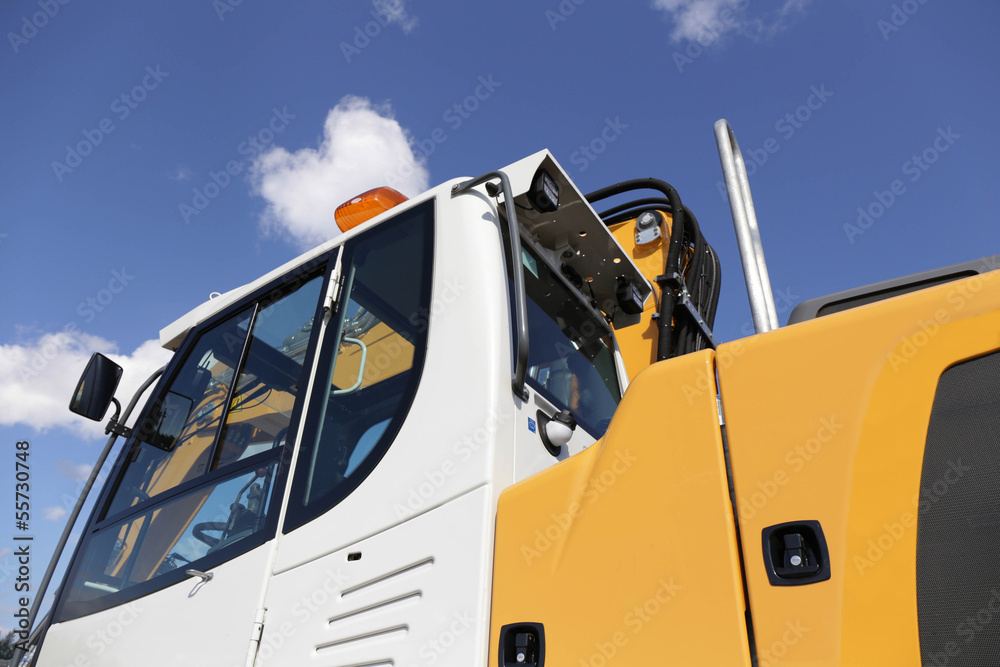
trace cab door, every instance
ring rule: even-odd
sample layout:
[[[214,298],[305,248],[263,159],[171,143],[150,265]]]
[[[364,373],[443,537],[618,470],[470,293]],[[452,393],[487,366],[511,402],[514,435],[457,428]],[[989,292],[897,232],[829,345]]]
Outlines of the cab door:
[[[90,521],[56,603],[54,621],[39,652],[38,665],[96,664],[109,665],[238,665],[247,658],[264,591],[287,469],[287,444],[293,440],[309,377],[329,256],[324,256],[253,292],[191,331],[127,442]]]

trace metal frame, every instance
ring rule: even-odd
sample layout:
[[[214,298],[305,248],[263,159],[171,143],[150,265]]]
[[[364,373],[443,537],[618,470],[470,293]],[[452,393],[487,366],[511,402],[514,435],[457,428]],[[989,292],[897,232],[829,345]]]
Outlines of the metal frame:
[[[735,134],[726,119],[719,119],[714,126],[715,134],[726,185],[755,328],[756,333],[762,333],[779,327],[773,295],[769,279],[745,164]]]

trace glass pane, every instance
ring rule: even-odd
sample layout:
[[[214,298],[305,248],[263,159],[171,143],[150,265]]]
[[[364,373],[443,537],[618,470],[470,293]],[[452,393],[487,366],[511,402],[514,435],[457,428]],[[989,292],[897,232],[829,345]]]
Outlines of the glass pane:
[[[527,302],[529,340],[528,379],[548,398],[561,407],[570,410],[583,428],[596,437],[603,435],[622,396],[615,369],[612,342],[606,323],[591,313],[545,264],[526,249],[524,273]]]
[[[239,377],[213,467],[214,469],[281,445],[287,432],[296,397],[304,380],[300,377],[316,311],[323,279],[317,276],[295,291],[261,309],[255,320],[246,363]]]
[[[336,321],[330,321],[324,341],[317,380],[327,387],[326,395],[317,397],[319,413],[304,436],[286,530],[301,524],[337,503],[365,478],[389,446],[412,401],[426,340],[426,326],[430,286],[431,205],[424,205],[380,226],[358,239],[346,258],[344,290]]]
[[[198,561],[220,549],[243,540],[264,528],[269,506],[276,461],[257,469],[248,471],[215,484],[194,490],[120,523],[105,528],[89,540],[79,568],[70,582],[68,604],[90,602],[111,593],[115,593],[179,568],[198,567]]]
[[[203,334],[177,373],[168,390],[154,405],[138,431],[135,451],[105,516],[111,516],[137,503],[169,490],[207,471],[234,373],[242,354],[253,310],[252,306]]]

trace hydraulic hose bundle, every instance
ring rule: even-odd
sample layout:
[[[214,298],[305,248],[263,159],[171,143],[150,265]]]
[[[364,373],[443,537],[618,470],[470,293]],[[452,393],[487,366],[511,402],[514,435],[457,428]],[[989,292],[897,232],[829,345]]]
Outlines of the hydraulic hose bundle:
[[[657,359],[662,360],[703,349],[709,342],[695,318],[686,308],[676,308],[685,294],[709,329],[713,326],[717,307],[721,282],[721,269],[716,253],[703,237],[696,217],[681,202],[679,195],[671,185],[662,180],[647,178],[626,181],[591,192],[584,197],[591,204],[625,192],[644,189],[657,190],[665,197],[641,198],[610,208],[599,215],[608,226],[636,218],[645,211],[668,211],[673,218],[663,274],[655,279],[661,290],[658,325]]]

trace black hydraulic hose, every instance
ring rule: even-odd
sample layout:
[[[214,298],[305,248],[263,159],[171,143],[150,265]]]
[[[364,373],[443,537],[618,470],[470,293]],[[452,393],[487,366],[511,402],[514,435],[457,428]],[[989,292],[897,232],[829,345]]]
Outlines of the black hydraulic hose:
[[[682,245],[683,231],[686,225],[683,205],[677,192],[670,184],[658,179],[648,178],[626,181],[597,190],[584,196],[591,203],[619,194],[636,189],[650,189],[659,191],[665,194],[670,203],[673,216],[670,239],[663,277],[667,281],[673,273],[679,273],[679,261]],[[665,288],[666,282],[660,285],[662,291],[658,327],[657,361],[670,358],[673,332],[672,321],[674,308],[676,304],[676,292],[671,288]]]
[[[605,221],[611,216],[633,208],[643,207],[650,208],[650,205],[659,205],[653,208],[664,208],[669,211],[670,209],[670,202],[666,198],[660,197],[652,197],[635,200],[618,205],[599,214],[600,218]]]
[[[649,211],[664,211],[671,213],[669,205],[663,204],[650,204],[621,212],[606,218],[603,218],[603,222],[608,226],[638,218],[643,213]]]
[[[704,248],[706,244],[696,217],[690,210],[684,207],[685,218],[688,224],[687,231],[690,237],[692,249],[692,254],[686,275],[688,296],[700,314],[700,285],[704,264]],[[687,311],[682,311],[677,327],[675,347],[678,355],[685,354],[699,349],[699,341],[703,338],[700,327]]]

